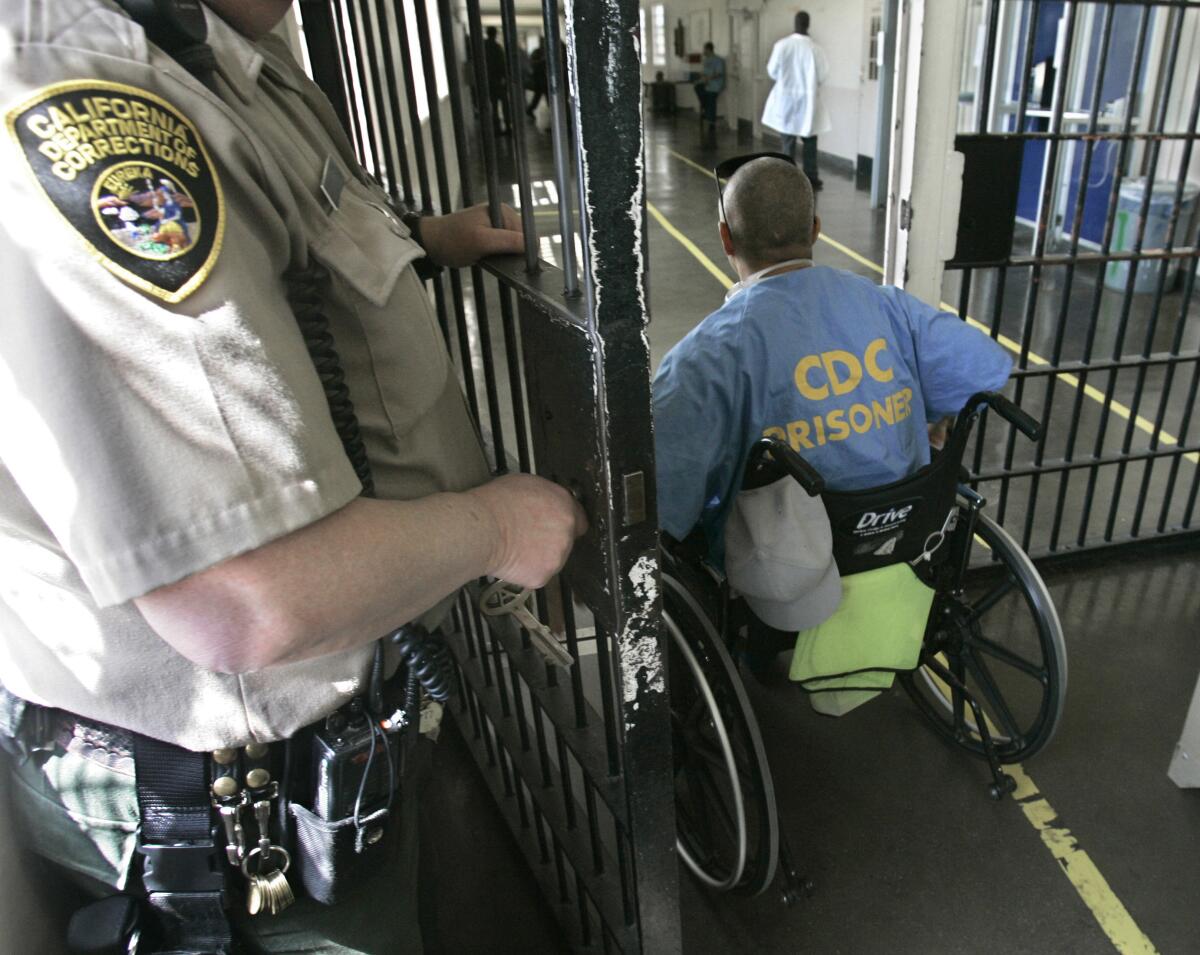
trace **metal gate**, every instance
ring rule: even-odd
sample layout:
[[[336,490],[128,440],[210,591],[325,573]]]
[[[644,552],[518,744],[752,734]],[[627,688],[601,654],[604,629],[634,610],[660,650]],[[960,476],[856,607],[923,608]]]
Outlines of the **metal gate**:
[[[901,261],[889,263],[896,281],[933,248],[938,278],[929,286],[1010,350],[1015,360],[1015,398],[1048,426],[1037,445],[1029,445],[1010,427],[996,421],[978,431],[973,460],[974,481],[994,500],[997,516],[1035,557],[1196,533],[1200,438],[1194,416],[1200,373],[1200,323],[1191,316],[1198,257],[1200,157],[1194,154],[1200,98],[1200,5],[1194,0],[981,0],[951,5],[915,0],[905,6],[908,31],[925,31],[920,46],[912,33],[899,40],[910,71],[896,81],[923,105],[910,104],[908,134],[925,160],[908,159],[909,179],[895,179],[890,212]],[[953,64],[913,61],[917,49],[944,51]],[[963,187],[959,204],[945,184],[961,171]],[[940,69],[940,89],[929,73]]]
[[[648,355],[637,4],[628,0],[566,7],[563,58],[557,0],[545,0],[539,17],[545,45],[552,132],[552,170],[534,183],[526,141],[524,85],[516,49],[532,17],[506,0],[490,12],[507,54],[507,91],[490,90],[480,0],[303,0],[300,7],[311,72],[326,91],[351,135],[363,163],[395,199],[426,213],[441,213],[472,204],[481,185],[496,222],[502,199],[520,206],[526,254],[431,279],[434,303],[495,471],[533,471],[570,488],[583,502],[591,525],[556,584],[536,595],[536,614],[562,634],[571,659],[567,668],[551,666],[514,618],[485,617],[465,594],[456,608],[451,643],[459,664],[460,689],[450,709],[559,920],[577,950],[668,953],[680,950],[670,727],[661,651]],[[509,95],[510,135],[499,137],[492,117],[500,95]],[[537,213],[558,213],[552,235],[538,235]],[[539,260],[539,250],[561,260],[561,269]]]

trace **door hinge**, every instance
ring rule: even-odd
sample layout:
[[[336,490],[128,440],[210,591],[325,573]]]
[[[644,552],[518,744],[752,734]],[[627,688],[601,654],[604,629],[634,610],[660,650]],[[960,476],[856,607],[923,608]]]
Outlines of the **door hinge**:
[[[910,230],[913,217],[912,207],[907,199],[901,199],[900,203],[899,218],[899,225],[902,230]]]

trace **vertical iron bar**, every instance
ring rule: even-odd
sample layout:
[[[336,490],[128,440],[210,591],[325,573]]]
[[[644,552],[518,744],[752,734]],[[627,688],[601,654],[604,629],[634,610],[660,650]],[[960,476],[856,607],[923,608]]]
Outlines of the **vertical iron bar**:
[[[498,690],[502,713],[504,717],[511,717],[512,711],[508,688],[503,677],[506,657],[496,636],[489,630],[488,634],[493,657],[493,662],[496,668],[496,686]]]
[[[552,143],[555,169],[555,181],[559,196],[559,224],[563,247],[562,257],[564,278],[564,294],[568,297],[578,296],[580,291],[574,243],[575,232],[572,212],[573,188],[570,177],[569,141],[565,110],[564,81],[562,69],[557,0],[543,0],[542,8],[546,51],[547,96],[551,114]]]
[[[982,134],[987,133],[995,69],[996,50],[999,28],[1000,0],[988,0],[989,5],[987,33],[985,41],[984,68],[977,100],[980,106],[977,119],[977,133]]]
[[[331,0],[302,0],[302,13],[305,24],[304,38],[307,48],[314,81],[325,93],[347,137],[353,142],[356,134],[351,121],[349,101],[340,63],[341,45],[339,41],[339,33],[330,7]]]
[[[333,11],[334,29],[337,35],[342,74],[344,78],[351,132],[359,162],[365,169],[368,153],[368,147],[364,139],[365,132],[360,125],[356,102],[357,97],[354,74],[350,53],[353,41],[346,32],[346,26],[342,6],[342,0],[329,0]]]
[[[581,875],[576,872],[576,886],[577,902],[580,924],[580,936],[583,947],[589,947],[592,943],[592,930],[586,890]]]
[[[367,145],[366,154],[370,157],[375,179],[379,182],[381,166],[379,147],[377,141],[370,87],[366,74],[367,70],[364,60],[364,44],[362,40],[362,27],[359,20],[358,0],[345,0],[345,4],[351,39],[353,46],[354,62],[363,111],[364,133],[364,141]]]
[[[559,767],[560,784],[563,797],[564,812],[566,817],[567,827],[572,830],[576,829],[578,824],[576,806],[573,793],[570,758],[561,732],[556,729],[555,734],[556,750]]]
[[[388,125],[385,119],[386,111],[376,45],[377,34],[381,46],[385,44],[387,33],[386,18],[376,18],[378,30],[372,24],[371,7],[364,1],[360,7],[361,29],[364,42],[359,47],[360,60],[365,57],[366,70],[370,75],[372,112],[378,132],[378,148],[383,167],[377,162],[376,177],[380,180],[387,177],[386,191],[392,199],[398,199],[400,195],[393,155],[388,143]],[[395,100],[390,94],[385,100],[390,103]]]
[[[521,359],[510,289],[505,285],[501,285],[499,289],[502,325],[505,343],[511,401],[520,471],[531,472],[531,464],[525,408],[524,391],[521,375]]]
[[[574,661],[571,668],[572,693],[576,727],[583,728],[588,725],[587,707],[584,695],[573,596],[570,586],[565,575],[559,576],[562,605],[568,650]]]
[[[401,115],[398,97],[396,93],[399,87],[393,50],[393,35],[386,33],[381,39],[384,76],[389,95],[387,96],[388,110],[396,148],[400,183],[393,182],[392,194],[394,198],[402,198],[403,203],[410,208],[414,206],[414,196],[407,152],[405,127]],[[378,20],[381,25],[388,25],[387,10],[384,0],[374,0]]]
[[[570,897],[563,856],[563,851],[560,843],[556,836],[552,835],[552,844],[554,851],[554,858],[559,891],[559,902],[564,904],[568,902]]]
[[[396,30],[396,43],[401,59],[401,68],[407,80],[404,85],[405,96],[409,121],[409,130],[412,137],[413,152],[417,173],[417,180],[420,191],[420,211],[424,216],[433,213],[432,191],[429,184],[428,163],[425,150],[424,137],[415,86],[411,80],[415,73],[413,68],[411,48],[409,41],[407,20],[402,0],[396,0],[393,5]],[[436,103],[436,86],[432,92],[427,88],[425,93],[431,114]],[[443,308],[442,323],[445,328],[445,317]]]
[[[468,16],[472,64],[475,80],[481,139],[484,147],[484,165],[486,177],[490,218],[493,226],[499,227],[502,223],[499,191],[499,167],[492,113],[492,105],[489,81],[487,74],[479,0],[466,0]]]
[[[593,872],[597,875],[604,874],[605,868],[600,832],[595,787],[585,780],[584,788],[585,794],[585,805],[588,819],[589,835],[592,856]]]
[[[508,667],[515,711],[515,716],[518,726],[522,750],[527,752],[530,748],[530,740],[522,686],[522,681],[516,667],[510,663]]]
[[[540,271],[533,199],[529,178],[529,169],[525,138],[524,117],[525,113],[524,88],[521,72],[515,10],[513,0],[500,0],[501,21],[505,43],[509,85],[510,133],[515,154],[515,163],[521,207],[522,230],[524,235],[526,270],[531,274]]]
[[[545,730],[545,717],[536,700],[531,697],[531,714],[534,720],[534,727],[543,787],[548,788],[553,787],[553,780],[547,740]]]
[[[609,774],[615,776],[620,774],[620,742],[616,719],[612,667],[608,633],[600,621],[595,620],[597,660],[605,730],[606,746]]]
[[[532,791],[528,789],[528,785],[523,783],[522,792],[528,791],[532,816],[532,823],[535,831],[539,852],[539,862],[546,863],[550,862],[549,848],[546,838],[543,816],[539,808],[537,801],[533,796]]]
[[[999,339],[1007,277],[1007,267],[1001,266],[996,270],[990,331],[990,337],[994,340]],[[985,439],[988,420],[988,415],[984,414],[980,417],[974,436],[975,443],[973,473],[978,474],[982,471],[983,456],[986,445]],[[972,482],[972,487],[977,487],[979,482]]]

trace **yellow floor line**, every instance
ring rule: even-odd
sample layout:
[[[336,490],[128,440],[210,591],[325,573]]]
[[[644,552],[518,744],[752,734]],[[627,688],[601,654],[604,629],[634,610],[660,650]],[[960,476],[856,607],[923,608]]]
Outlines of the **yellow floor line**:
[[[1058,817],[1019,763],[1005,767],[1018,784],[1013,796],[1078,893],[1114,946],[1123,955],[1157,955],[1157,951],[1137,925],[1085,851],[1079,848],[1074,837],[1067,828],[1051,824]],[[666,219],[654,205],[647,201],[647,207],[654,219],[727,289],[733,285],[733,281],[689,239]],[[1001,337],[1001,344],[1011,349],[1017,344]],[[690,165],[702,167],[671,151]],[[1064,380],[1075,377],[1060,373]],[[982,328],[975,320],[968,318],[971,323]],[[954,312],[944,302],[940,306]],[[1168,436],[1160,433],[1160,439],[1165,441]],[[1118,413],[1115,401],[1112,409]]]
[[[647,209],[657,222],[674,238],[709,272],[728,290],[734,284],[733,280],[687,237],[668,221],[654,205],[647,201]]]
[[[1131,408],[1120,402],[1113,400],[1107,403],[1112,413],[1128,422],[1132,418],[1136,427],[1152,436],[1156,433],[1154,422],[1141,415],[1134,416]],[[884,271],[881,265],[870,260],[822,232],[818,238],[854,261],[882,275]],[[657,211],[654,215],[663,226],[679,239],[698,260],[712,271],[712,263],[696,246],[675,230]],[[714,173],[674,150],[667,150],[671,155],[712,179]],[[1004,347],[1018,356],[1021,351],[1020,343],[1002,334],[997,336],[997,341]],[[1083,385],[1083,393],[1100,404],[1106,404],[1105,393],[1091,385]],[[1073,374],[1061,372],[1056,375],[1059,380],[1073,388],[1079,389],[1081,384],[1079,378]],[[1179,439],[1166,431],[1157,431],[1159,445],[1179,445]],[[1050,364],[1049,360],[1031,351],[1027,355],[1028,364],[1046,366]],[[1200,464],[1200,452],[1191,452],[1182,456],[1193,464]],[[965,320],[972,325],[990,334],[989,328],[968,315]],[[959,310],[945,302],[939,302],[939,308],[957,315]]]
[[[1034,829],[1038,831],[1042,840],[1116,949],[1123,955],[1158,955],[1155,946],[1141,930],[1086,852],[1080,848],[1070,830],[1059,824],[1057,814],[1018,763],[1005,768],[1018,784],[1013,796]]]

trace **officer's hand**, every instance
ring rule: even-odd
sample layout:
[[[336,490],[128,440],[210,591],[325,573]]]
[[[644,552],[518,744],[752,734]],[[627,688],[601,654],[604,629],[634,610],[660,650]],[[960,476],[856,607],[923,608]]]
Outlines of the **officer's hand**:
[[[537,588],[545,585],[566,562],[575,539],[587,530],[587,520],[578,502],[561,486],[532,475],[516,474],[501,477],[468,492],[483,507],[494,523],[493,545],[487,567],[487,574],[527,588]]]
[[[501,206],[504,228],[495,228],[491,225],[486,204],[479,204],[464,210],[444,216],[422,218],[420,231],[422,244],[429,258],[436,264],[448,267],[463,267],[473,265],[482,257],[499,254],[520,254],[524,249],[520,218],[514,209],[505,204]]]

